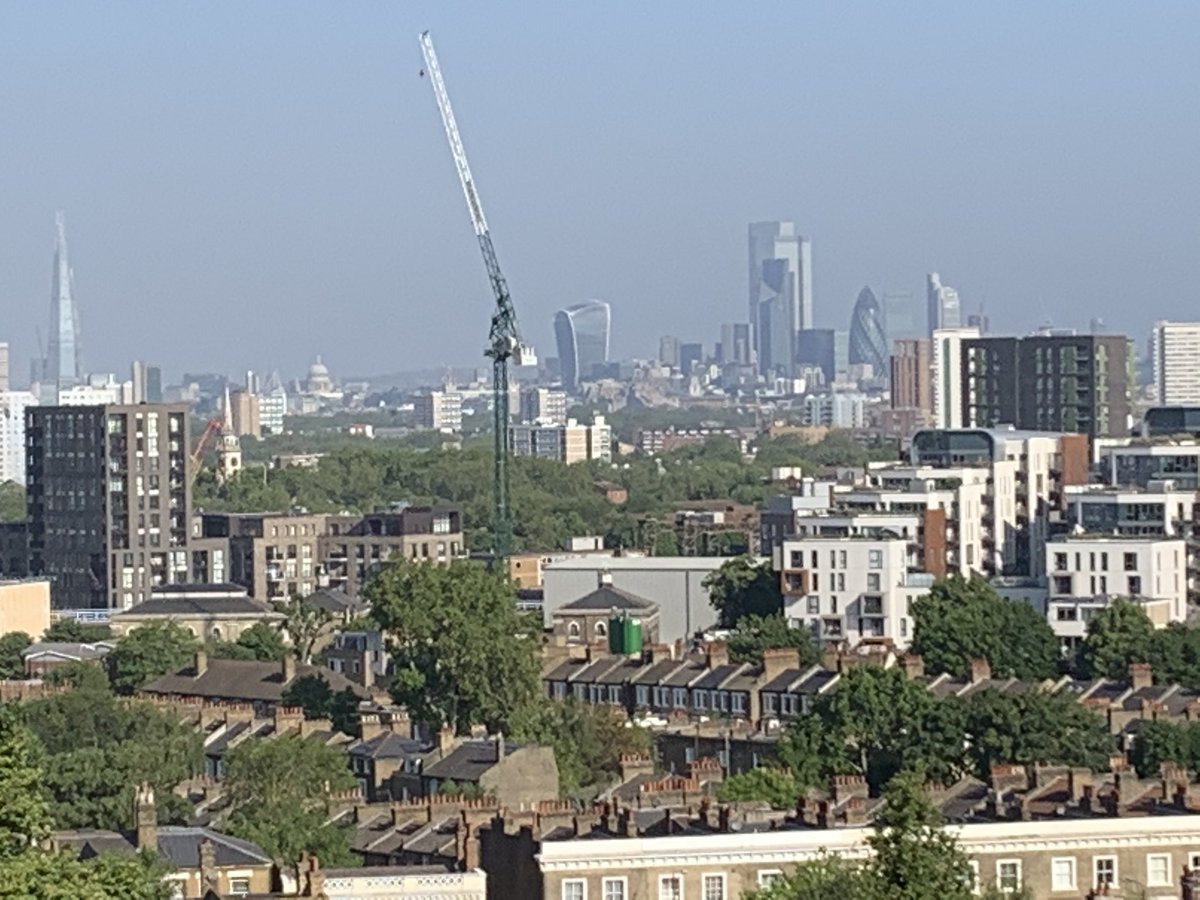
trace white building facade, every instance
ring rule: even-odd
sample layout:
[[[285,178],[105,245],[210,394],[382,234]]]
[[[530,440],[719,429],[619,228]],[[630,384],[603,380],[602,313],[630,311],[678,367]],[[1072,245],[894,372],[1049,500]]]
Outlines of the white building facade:
[[[25,425],[25,414],[27,407],[38,404],[35,396],[29,391],[6,391],[0,392],[0,484],[9,481],[24,486],[26,482]]]
[[[1160,322],[1155,323],[1152,333],[1151,346],[1155,400],[1160,406],[1200,406],[1200,323]]]
[[[933,352],[932,394],[934,409],[934,425],[938,428],[960,428],[964,426],[963,409],[964,386],[962,376],[962,340],[980,337],[980,329],[973,327],[938,328],[932,334]]]

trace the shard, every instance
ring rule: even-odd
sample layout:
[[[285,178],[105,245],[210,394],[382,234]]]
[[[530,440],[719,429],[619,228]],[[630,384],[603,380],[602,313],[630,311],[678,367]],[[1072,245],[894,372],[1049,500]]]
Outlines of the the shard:
[[[65,217],[60,211],[56,216],[57,233],[53,267],[49,339],[43,377],[47,384],[56,394],[58,390],[79,384],[82,379],[82,363],[81,359],[78,311],[73,290],[73,273],[69,265],[67,244],[65,234]]]

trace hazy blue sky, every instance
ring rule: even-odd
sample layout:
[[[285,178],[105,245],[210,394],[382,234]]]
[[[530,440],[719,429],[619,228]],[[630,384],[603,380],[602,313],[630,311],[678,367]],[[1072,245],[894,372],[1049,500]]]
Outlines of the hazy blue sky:
[[[160,360],[169,372],[279,368],[293,376],[321,352],[335,374],[374,373],[446,363],[479,363],[491,300],[415,39],[431,28],[526,337],[552,356],[550,320],[557,307],[594,296],[612,302],[616,353],[652,356],[661,332],[712,343],[720,323],[746,317],[746,223],[789,217],[812,239],[817,324],[843,327],[860,286],[920,292],[931,268],[960,290],[967,312],[984,301],[995,330],[1023,330],[1043,322],[1084,327],[1093,315],[1141,339],[1155,317],[1200,318],[1200,3],[751,3],[547,3],[74,2],[0,0],[0,338],[11,341],[20,371],[48,320],[54,210],[66,209],[88,368],[121,371],[138,354]]]

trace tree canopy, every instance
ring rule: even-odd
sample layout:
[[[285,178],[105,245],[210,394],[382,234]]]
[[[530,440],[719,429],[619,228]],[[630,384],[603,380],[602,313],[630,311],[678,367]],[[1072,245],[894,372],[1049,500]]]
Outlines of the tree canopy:
[[[717,610],[720,627],[735,628],[743,618],[750,617],[763,618],[782,615],[782,598],[777,577],[774,572],[770,560],[761,560],[748,556],[740,556],[729,560],[706,577],[703,583],[708,591],[711,604]]]
[[[24,679],[24,662],[21,653],[30,646],[32,641],[29,635],[22,632],[10,632],[0,637],[0,679]]]
[[[72,618],[64,618],[53,622],[43,635],[42,640],[50,642],[81,643],[95,643],[112,639],[111,628],[107,624],[89,623],[84,623]]]
[[[106,660],[114,690],[122,694],[132,694],[149,682],[166,674],[177,671],[192,662],[199,645],[191,633],[172,621],[140,626],[119,640]]]
[[[352,864],[354,859],[350,849],[350,827],[328,823],[327,806],[330,793],[349,789],[356,785],[342,751],[296,734],[270,740],[245,741],[233,748],[226,758],[225,795],[231,802],[226,827],[231,834],[256,843],[282,864],[295,866],[305,853],[316,856],[324,865],[332,867]]]
[[[1032,681],[1057,675],[1060,655],[1059,643],[1048,623],[1027,603],[1004,600],[981,576],[975,575],[968,579],[955,575],[935,583],[929,595],[918,598],[911,606],[915,624],[911,651],[922,656],[927,672],[962,675],[968,672],[970,659],[986,658],[995,677],[1015,677]]]
[[[238,659],[265,662],[276,662],[281,661],[287,649],[280,631],[264,622],[258,622],[242,632],[235,642],[222,641],[211,644],[208,649],[210,656],[215,658]]]
[[[802,667],[818,663],[820,656],[808,630],[789,627],[781,612],[767,616],[748,615],[742,618],[726,639],[731,661],[761,664],[763,651],[769,649],[794,648],[798,650]]]
[[[1125,679],[1130,663],[1150,661],[1155,628],[1145,613],[1135,602],[1123,597],[1117,597],[1095,615],[1088,625],[1087,634],[1078,654],[1078,667],[1081,677],[1103,677],[1115,679]]]
[[[396,665],[391,694],[397,702],[407,706],[418,720],[432,723],[447,722],[463,732],[475,723],[510,733],[524,710],[540,693],[537,635],[530,633],[528,622],[517,613],[514,586],[503,576],[461,559],[445,566],[403,560],[385,566],[364,591],[371,604],[371,616],[386,637]]]
[[[355,692],[348,688],[338,692],[333,691],[327,679],[321,673],[298,678],[283,691],[282,700],[288,706],[302,707],[306,719],[329,719],[336,730],[353,735],[358,718],[357,714],[359,698]]]
[[[12,481],[0,482],[0,522],[18,522],[26,519],[26,501],[25,490],[19,485]]]
[[[0,861],[10,860],[47,836],[51,829],[50,803],[43,784],[42,749],[36,738],[20,720],[16,710],[4,704],[0,709]]]

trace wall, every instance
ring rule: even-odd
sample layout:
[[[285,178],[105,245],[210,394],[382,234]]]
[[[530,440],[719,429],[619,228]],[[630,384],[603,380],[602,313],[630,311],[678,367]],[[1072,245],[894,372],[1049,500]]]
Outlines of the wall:
[[[15,632],[24,632],[34,639],[38,639],[50,625],[50,584],[48,580],[0,582],[0,634]]]

